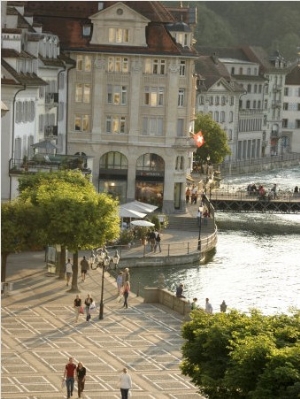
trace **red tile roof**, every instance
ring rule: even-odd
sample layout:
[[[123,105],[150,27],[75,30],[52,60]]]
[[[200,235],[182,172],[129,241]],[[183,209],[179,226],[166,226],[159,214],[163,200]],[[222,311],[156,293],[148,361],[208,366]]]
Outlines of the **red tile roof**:
[[[125,1],[124,4],[147,18],[151,20],[146,30],[147,47],[107,45],[90,45],[90,39],[82,36],[82,25],[89,22],[88,17],[98,12],[98,2],[89,1],[85,2],[74,1],[64,2],[56,2],[54,8],[52,2],[44,1],[28,1],[26,6],[34,15],[34,21],[43,25],[44,31],[49,31],[54,33],[59,37],[62,50],[68,50],[117,53],[147,54],[160,54],[193,56],[195,53],[193,49],[184,48],[176,43],[166,28],[164,24],[176,22],[175,19],[167,9],[158,1],[153,2],[149,1]],[[110,7],[118,2],[110,1],[112,2],[104,2],[104,8]]]

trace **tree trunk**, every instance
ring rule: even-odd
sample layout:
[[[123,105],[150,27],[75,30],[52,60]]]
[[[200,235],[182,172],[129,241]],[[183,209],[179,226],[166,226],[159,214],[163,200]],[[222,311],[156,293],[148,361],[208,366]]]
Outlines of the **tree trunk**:
[[[80,290],[78,288],[78,249],[77,251],[73,253],[73,269],[72,282],[72,286],[70,290],[67,292],[80,292]]]
[[[63,279],[65,278],[65,274],[66,256],[66,248],[65,246],[61,246],[60,261],[58,264],[57,276],[58,274],[59,279]]]
[[[1,282],[5,282],[6,280],[6,270],[7,260],[9,253],[5,252],[6,253],[1,253]]]

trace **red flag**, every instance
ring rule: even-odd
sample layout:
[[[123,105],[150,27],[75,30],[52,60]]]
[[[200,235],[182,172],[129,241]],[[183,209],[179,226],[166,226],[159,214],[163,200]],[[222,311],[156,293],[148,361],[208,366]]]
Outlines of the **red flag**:
[[[205,142],[204,139],[202,132],[202,131],[197,132],[199,133],[194,134],[194,137],[193,135],[195,142],[195,143],[198,148],[202,146],[204,143]]]

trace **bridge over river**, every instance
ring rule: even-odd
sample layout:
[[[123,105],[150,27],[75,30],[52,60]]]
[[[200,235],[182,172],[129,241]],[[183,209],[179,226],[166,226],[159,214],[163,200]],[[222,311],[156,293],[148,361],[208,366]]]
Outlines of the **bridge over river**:
[[[279,192],[276,199],[268,199],[268,197],[261,199],[256,195],[250,195],[244,191],[238,191],[232,192],[215,190],[209,193],[209,198],[211,203],[216,211],[231,212],[259,212],[280,213],[284,214],[289,213],[300,213],[300,195],[288,192]]]

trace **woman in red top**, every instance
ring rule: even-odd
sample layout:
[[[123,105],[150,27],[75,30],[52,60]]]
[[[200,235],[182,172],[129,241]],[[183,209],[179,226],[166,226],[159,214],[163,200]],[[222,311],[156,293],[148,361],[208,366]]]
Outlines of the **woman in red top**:
[[[123,291],[124,301],[123,308],[128,308],[128,302],[127,302],[129,294],[130,289],[130,285],[129,281],[126,281],[124,284]]]

